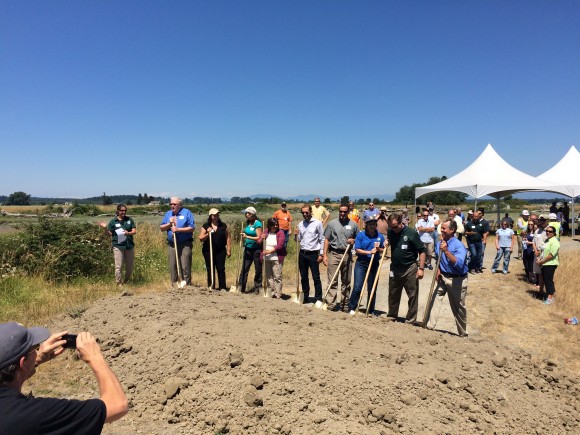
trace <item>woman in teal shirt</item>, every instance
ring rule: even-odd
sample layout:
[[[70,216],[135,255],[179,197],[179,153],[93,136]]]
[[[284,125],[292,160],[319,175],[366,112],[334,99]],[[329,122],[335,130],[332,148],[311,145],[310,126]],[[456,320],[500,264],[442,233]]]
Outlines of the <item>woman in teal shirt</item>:
[[[112,238],[112,249],[114,254],[115,272],[116,285],[121,286],[130,279],[133,270],[134,260],[134,245],[133,236],[136,232],[136,228],[134,220],[126,215],[127,207],[125,204],[119,204],[117,207],[116,217],[111,220],[108,225],[101,221],[99,225],[105,229]],[[123,264],[125,267],[125,277],[123,282],[122,275]]]
[[[254,279],[254,288],[250,292],[259,290],[262,285],[262,270],[260,258],[261,248],[259,241],[261,238],[263,229],[262,224],[258,218],[255,207],[248,207],[241,212],[245,214],[247,224],[241,235],[244,240],[243,266],[240,274],[239,281],[242,293],[246,293],[246,286],[248,275],[253,262],[255,270]]]

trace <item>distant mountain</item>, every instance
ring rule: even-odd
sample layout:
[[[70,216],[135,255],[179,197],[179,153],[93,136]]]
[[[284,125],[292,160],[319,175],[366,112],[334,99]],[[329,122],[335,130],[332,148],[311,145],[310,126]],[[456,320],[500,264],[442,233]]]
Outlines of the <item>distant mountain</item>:
[[[324,199],[328,197],[334,202],[339,201],[342,197],[332,196],[328,196],[320,194],[308,194],[298,195],[287,197],[277,195],[269,194],[255,194],[247,196],[255,199],[258,198],[260,199],[265,198],[279,197],[288,200],[298,201],[305,202],[312,202],[316,197],[320,197],[324,202]],[[353,195],[348,198],[354,201],[361,199],[371,198],[372,199],[377,198],[382,201],[391,201],[395,198],[395,194],[375,194],[371,195],[361,196]],[[227,198],[223,198],[224,200],[228,200]]]

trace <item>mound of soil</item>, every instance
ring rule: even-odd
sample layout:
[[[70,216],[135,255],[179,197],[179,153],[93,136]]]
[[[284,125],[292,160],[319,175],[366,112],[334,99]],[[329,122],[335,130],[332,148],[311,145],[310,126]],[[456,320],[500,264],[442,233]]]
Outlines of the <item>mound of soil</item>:
[[[105,427],[105,433],[188,433],[373,434],[396,433],[580,433],[580,378],[561,367],[558,361],[540,358],[514,347],[498,344],[475,333],[467,339],[375,317],[351,317],[346,314],[323,311],[281,300],[189,288],[184,290],[107,298],[96,303],[77,318],[62,316],[51,325],[52,330],[91,331],[99,338],[105,355],[127,391],[131,409],[126,418]],[[36,395],[52,395],[85,398],[99,396],[91,371],[71,353],[41,367],[29,385]]]

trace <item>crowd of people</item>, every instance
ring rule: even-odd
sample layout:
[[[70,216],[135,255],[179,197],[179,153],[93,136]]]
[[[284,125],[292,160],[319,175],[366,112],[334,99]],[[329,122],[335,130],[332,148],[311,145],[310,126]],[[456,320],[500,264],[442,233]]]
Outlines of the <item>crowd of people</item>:
[[[301,208],[302,220],[293,228],[293,219],[285,203],[269,218],[264,229],[254,206],[243,209],[246,221],[240,235],[243,248],[243,260],[238,281],[241,291],[247,293],[259,291],[262,286],[262,269],[272,297],[282,298],[282,273],[289,236],[293,234],[297,247],[297,260],[304,303],[317,302],[331,310],[357,314],[365,289],[367,297],[366,314],[375,314],[375,297],[380,275],[380,267],[389,247],[391,256],[388,283],[388,317],[397,319],[403,289],[409,298],[405,321],[432,329],[436,327],[444,296],[447,294],[459,336],[467,337],[467,312],[465,303],[469,274],[483,273],[483,257],[491,228],[482,208],[464,214],[460,208],[449,210],[446,218],[440,219],[431,203],[417,210],[417,221],[414,228],[410,226],[407,212],[387,214],[386,208],[376,209],[372,202],[362,213],[352,203],[340,204],[338,218],[332,219],[318,197],[312,206],[305,203]],[[0,433],[100,433],[105,422],[116,421],[128,412],[128,403],[120,383],[104,359],[95,337],[88,332],[82,332],[70,340],[67,330],[52,334],[44,328],[28,328],[13,322],[0,325]],[[545,295],[544,304],[549,305],[555,302],[554,274],[559,264],[560,237],[568,231],[562,217],[552,211],[546,216],[523,211],[515,222],[507,213],[501,221],[495,235],[496,254],[490,272],[508,274],[513,251],[517,249],[524,271],[524,280],[536,286],[539,293]],[[63,354],[68,346],[76,349],[80,358],[92,369],[99,385],[100,397],[84,401],[26,396],[22,394],[23,384],[34,375],[36,367]],[[164,216],[159,228],[166,234],[171,282],[173,286],[191,285],[192,246],[195,224],[192,212],[184,208],[180,198],[175,197],[170,200],[170,209]],[[219,209],[211,208],[199,234],[206,266],[208,285],[220,290],[226,289],[225,262],[231,255],[231,230],[221,221]],[[110,236],[115,263],[115,280],[119,286],[130,279],[134,261],[135,222],[126,215],[127,206],[119,203],[116,215],[109,223],[98,222]],[[433,296],[429,298],[423,320],[418,319],[419,282],[423,277],[425,268],[433,269],[433,259],[435,263]],[[326,266],[329,286],[323,294],[319,266],[321,262]],[[255,269],[253,287],[249,289],[247,282],[252,265]],[[310,299],[310,274],[314,285],[314,299]]]

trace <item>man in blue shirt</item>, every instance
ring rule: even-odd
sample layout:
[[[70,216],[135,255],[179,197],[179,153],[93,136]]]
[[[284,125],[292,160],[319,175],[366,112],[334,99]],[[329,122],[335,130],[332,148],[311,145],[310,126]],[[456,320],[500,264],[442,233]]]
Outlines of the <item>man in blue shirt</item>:
[[[467,314],[465,304],[465,299],[467,291],[468,277],[467,279],[468,267],[466,263],[467,250],[462,243],[454,236],[457,229],[457,223],[452,220],[447,220],[441,224],[442,239],[436,251],[441,257],[440,263],[436,278],[437,280],[436,295],[431,309],[427,327],[429,329],[434,329],[442,306],[443,299],[446,293],[448,294],[451,309],[455,318],[458,334],[463,337],[467,337]]]
[[[176,248],[181,267],[182,277],[186,285],[191,285],[192,246],[193,238],[193,233],[195,229],[194,216],[189,210],[182,207],[182,200],[178,197],[173,197],[169,200],[171,209],[165,214],[160,227],[161,231],[167,231],[168,253],[168,257],[172,287],[179,287],[178,278],[176,257],[175,250]],[[175,246],[173,237],[174,233],[177,241],[177,246]]]

